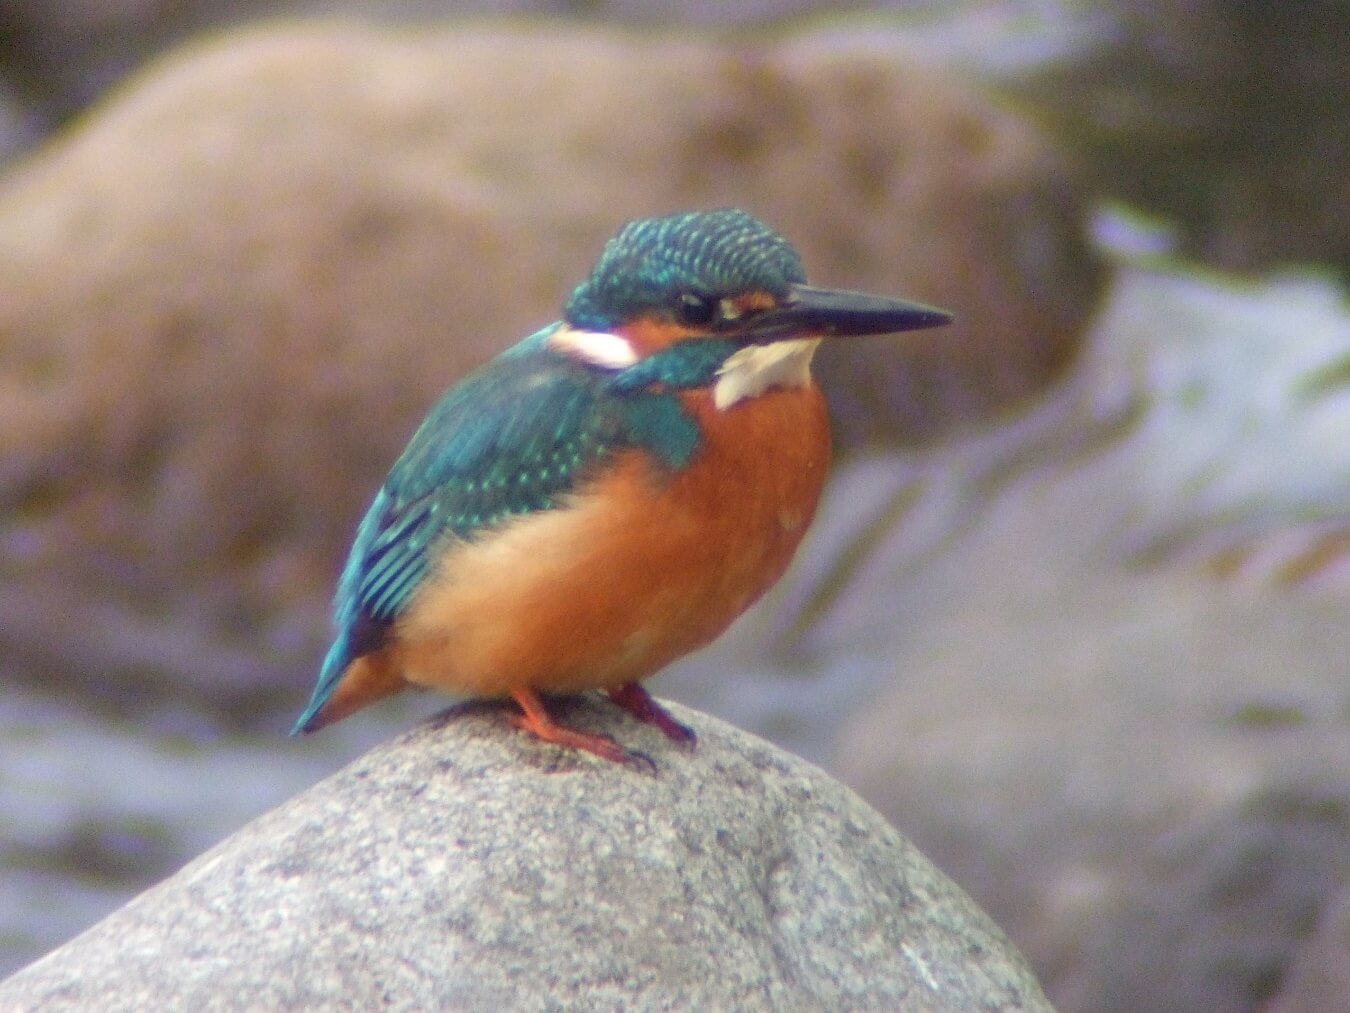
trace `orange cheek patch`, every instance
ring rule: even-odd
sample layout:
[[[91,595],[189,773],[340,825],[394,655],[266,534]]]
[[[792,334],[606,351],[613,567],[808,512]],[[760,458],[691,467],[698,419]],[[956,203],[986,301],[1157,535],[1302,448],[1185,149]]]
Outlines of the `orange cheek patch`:
[[[614,332],[627,340],[643,358],[681,341],[710,337],[710,331],[692,328],[667,320],[650,317],[643,317],[628,322],[616,328]],[[765,291],[752,291],[723,300],[724,305],[728,304],[734,309],[734,315],[728,314],[731,320],[777,307],[778,303],[774,296]]]
[[[777,301],[771,294],[761,291],[752,291],[736,297],[731,301],[741,315],[771,309],[777,306]]]
[[[615,332],[628,340],[641,357],[647,357],[676,343],[705,335],[670,321],[665,321],[647,317],[634,320],[615,328]]]

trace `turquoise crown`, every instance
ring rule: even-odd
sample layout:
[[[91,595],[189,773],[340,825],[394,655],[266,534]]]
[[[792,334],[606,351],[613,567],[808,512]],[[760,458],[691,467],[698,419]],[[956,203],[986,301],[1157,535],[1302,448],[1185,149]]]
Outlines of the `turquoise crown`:
[[[564,309],[565,320],[574,327],[602,331],[640,315],[670,310],[679,294],[687,292],[710,298],[753,290],[764,291],[781,298],[792,284],[806,281],[800,257],[787,241],[753,216],[734,208],[634,221],[624,226],[608,243],[589,277],[574,290]]]

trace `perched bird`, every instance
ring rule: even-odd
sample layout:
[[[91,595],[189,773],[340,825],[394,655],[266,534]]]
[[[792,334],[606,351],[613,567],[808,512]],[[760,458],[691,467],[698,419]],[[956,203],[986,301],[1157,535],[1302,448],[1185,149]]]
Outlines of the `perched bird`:
[[[513,697],[522,712],[514,722],[539,738],[624,763],[636,758],[611,738],[566,727],[552,718],[541,695],[603,690],[618,705],[681,743],[695,738],[643,690],[639,681],[717,637],[782,575],[813,518],[831,453],[826,404],[808,369],[821,339],[929,328],[950,322],[946,312],[910,302],[806,285],[800,257],[783,238],[744,211],[722,210],[631,222],[609,241],[593,271],[568,299],[562,318],[497,357],[449,391],[417,430],[361,522],[336,593],[336,636],[294,734],[312,731],[411,685],[477,697]]]

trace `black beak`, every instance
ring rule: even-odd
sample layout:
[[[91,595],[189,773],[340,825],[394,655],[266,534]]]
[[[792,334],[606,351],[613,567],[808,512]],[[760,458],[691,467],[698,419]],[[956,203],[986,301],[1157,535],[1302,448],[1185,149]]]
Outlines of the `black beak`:
[[[765,343],[797,337],[878,335],[946,325],[952,321],[952,315],[944,310],[918,303],[850,291],[821,288],[804,285],[792,285],[785,300],[775,307],[764,311],[747,320],[741,335],[755,343]]]

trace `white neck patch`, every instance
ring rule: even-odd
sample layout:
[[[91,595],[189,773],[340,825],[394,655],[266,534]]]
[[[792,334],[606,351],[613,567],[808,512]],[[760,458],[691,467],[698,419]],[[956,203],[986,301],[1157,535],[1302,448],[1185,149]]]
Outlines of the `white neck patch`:
[[[563,326],[548,338],[549,344],[568,355],[592,365],[610,369],[623,369],[638,363],[639,356],[631,343],[619,334],[581,330]]]
[[[757,396],[774,387],[805,387],[811,383],[810,362],[820,342],[819,338],[782,341],[764,345],[751,345],[734,352],[721,366],[713,392],[715,408],[723,411],[740,401]]]

